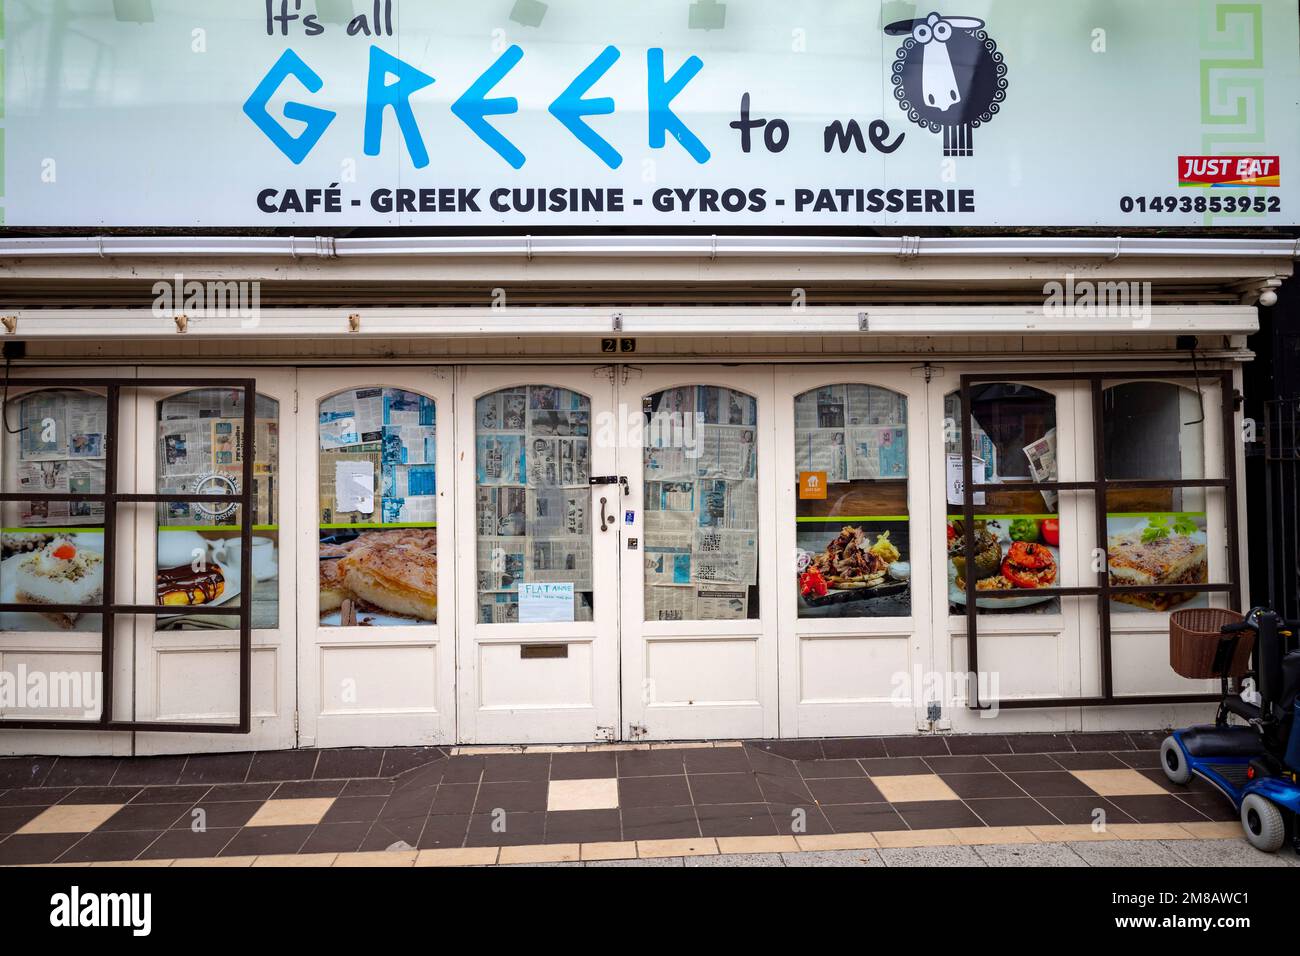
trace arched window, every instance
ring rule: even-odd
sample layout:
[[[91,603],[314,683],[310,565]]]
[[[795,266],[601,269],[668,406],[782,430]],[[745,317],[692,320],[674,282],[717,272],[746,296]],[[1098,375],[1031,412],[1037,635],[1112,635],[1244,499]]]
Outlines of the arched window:
[[[1006,490],[976,494],[975,554],[966,554],[966,529],[961,507],[964,498],[955,491],[962,472],[963,423],[958,392],[945,397],[945,442],[948,497],[948,588],[951,614],[965,613],[967,569],[973,570],[979,591],[1060,587],[1060,530],[1057,492]],[[973,482],[995,484],[1057,480],[1056,455],[1057,417],[1055,397],[1046,391],[1018,383],[1004,382],[974,385],[971,395]],[[1059,613],[1061,601],[1053,596],[1028,594],[1009,598],[977,597],[976,602],[980,614]]]
[[[1200,584],[1209,582],[1205,489],[1167,488],[1109,489],[1106,506],[1108,565],[1112,586]],[[1107,388],[1103,394],[1103,449],[1106,477],[1112,480],[1191,480],[1205,477],[1205,414],[1197,392],[1171,383],[1148,381],[1123,383]],[[1209,595],[1166,590],[1162,592],[1131,592],[1114,596],[1112,611],[1155,612],[1207,605]]]
[[[0,537],[0,602],[33,605],[33,612],[4,614],[0,627],[7,631],[100,631],[100,615],[38,610],[43,605],[93,605],[103,601],[104,560],[104,506],[95,501],[8,502],[4,508],[4,527]],[[105,396],[71,389],[43,389],[14,400],[5,408],[6,446],[4,485],[6,492],[56,495],[103,494],[106,490],[107,401]]]
[[[171,502],[158,505],[156,603],[185,609],[182,613],[158,617],[158,630],[237,628],[237,617],[203,613],[205,609],[238,601],[252,589],[252,627],[272,630],[279,625],[279,402],[258,394],[255,407],[254,533],[251,574],[241,568],[240,506],[226,503]],[[243,389],[194,389],[157,402],[157,494],[234,495],[242,491],[245,396]]]

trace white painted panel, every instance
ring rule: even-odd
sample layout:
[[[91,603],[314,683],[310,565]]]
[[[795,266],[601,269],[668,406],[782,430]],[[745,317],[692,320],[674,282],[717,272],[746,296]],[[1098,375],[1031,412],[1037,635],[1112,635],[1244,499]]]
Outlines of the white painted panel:
[[[157,719],[163,721],[200,720],[217,723],[238,721],[239,680],[238,649],[168,647],[155,649],[154,698],[157,702]],[[280,712],[277,691],[279,685],[279,647],[254,647],[251,662],[252,713],[254,717],[272,717]]]
[[[373,645],[351,644],[335,644],[319,647],[320,699],[322,714],[390,714],[419,712],[434,714],[438,712],[439,648],[437,644]]]
[[[648,639],[646,643],[646,686],[649,704],[758,703],[760,697],[758,639],[720,640],[666,640]]]
[[[1169,636],[1167,630],[1160,631],[1113,633],[1111,644],[1115,693],[1120,696],[1158,694],[1176,695],[1216,693],[1217,682],[1181,678],[1170,666]]]
[[[910,635],[900,638],[801,638],[800,643],[800,704],[823,703],[896,701],[900,706],[910,707],[912,703],[909,672],[909,644],[911,639]]]
[[[1063,650],[1062,643],[1067,637],[1057,634],[1015,632],[1009,633],[979,634],[979,669],[981,684],[981,698],[995,699],[1030,698],[1038,699],[1072,695],[1072,689],[1063,682],[1061,660]],[[960,687],[953,684],[961,701],[965,699]],[[954,673],[966,673],[963,669]]]
[[[521,659],[521,644],[503,643],[479,644],[478,653],[479,697],[480,707],[486,709],[541,708],[574,708],[591,707],[595,703],[593,649],[590,643],[569,643],[567,658]],[[602,674],[601,680],[612,680],[614,675]]]

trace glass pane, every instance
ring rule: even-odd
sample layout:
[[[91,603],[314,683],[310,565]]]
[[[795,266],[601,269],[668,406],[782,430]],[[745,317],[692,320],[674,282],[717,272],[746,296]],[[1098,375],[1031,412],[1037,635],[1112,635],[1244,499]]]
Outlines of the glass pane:
[[[796,528],[799,618],[846,617],[894,617],[911,615],[908,506],[907,398],[886,389],[860,384],[825,386],[795,398]]]
[[[968,564],[974,565],[979,591],[1060,587],[1058,493],[1009,490],[976,495],[975,555],[965,554],[965,524],[961,513],[962,427],[959,392],[945,397],[948,578],[950,613],[965,614],[965,575]],[[1015,383],[992,383],[972,388],[972,437],[974,481],[993,484],[1059,480],[1056,464],[1057,423],[1055,397],[1041,390]],[[1009,598],[977,597],[977,611],[982,614],[1059,613],[1061,603],[1056,597],[1025,594]]]
[[[156,597],[158,604],[193,608],[184,614],[158,619],[159,630],[237,629],[237,618],[203,612],[212,607],[238,607],[241,596],[252,589],[252,627],[266,629],[278,627],[279,499],[278,401],[259,394],[256,399],[255,424],[253,573],[249,582],[240,567],[239,508],[234,504],[203,502],[171,502],[158,505]],[[239,494],[242,485],[245,395],[240,389],[197,389],[158,402],[157,435],[157,492],[161,494]]]
[[[593,617],[590,460],[591,402],[585,395],[552,386],[530,384],[482,396],[476,403],[476,489],[478,598],[480,624],[591,621]]]
[[[71,502],[14,502],[5,505],[3,534],[0,538],[0,602],[37,605],[95,605],[103,602],[104,540],[102,503],[75,500]],[[73,390],[43,390],[9,402],[16,409],[5,408],[6,463],[3,486],[9,493],[100,494],[106,492],[105,453],[107,438],[107,401],[104,396]],[[36,611],[3,615],[0,628],[9,631],[101,630],[99,615]]]
[[[685,386],[660,392],[644,399],[645,565],[645,618],[652,621],[714,620],[755,618],[759,617],[756,436],[757,404],[754,398],[738,391],[710,386]]]
[[[1108,561],[1110,584],[1117,586],[1208,584],[1208,547],[1206,521],[1205,488],[1110,489],[1107,494]],[[1104,449],[1107,477],[1114,480],[1191,480],[1205,477],[1204,410],[1196,391],[1170,383],[1133,381],[1104,390]],[[1183,607],[1209,606],[1210,595],[1191,592],[1134,592],[1115,597],[1110,604],[1114,612],[1164,612]]]
[[[318,415],[319,495],[319,577],[321,625],[330,626],[396,627],[434,624],[437,620],[437,541],[436,408],[432,398],[393,388],[376,387],[345,391],[320,402]]]

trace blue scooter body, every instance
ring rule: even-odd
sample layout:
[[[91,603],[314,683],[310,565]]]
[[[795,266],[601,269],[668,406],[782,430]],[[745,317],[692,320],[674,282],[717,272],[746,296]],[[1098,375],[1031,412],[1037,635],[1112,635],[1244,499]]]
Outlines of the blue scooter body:
[[[1235,808],[1238,812],[1251,784],[1246,778],[1246,770],[1256,755],[1205,754],[1195,755],[1190,751],[1183,738],[1185,730],[1174,731],[1173,736],[1183,754],[1190,771],[1213,785],[1232,801]]]
[[[1293,813],[1300,813],[1300,784],[1290,780],[1274,777],[1267,777],[1251,782],[1242,793],[1242,800],[1249,794],[1256,793],[1278,806]]]
[[[1232,801],[1235,809],[1240,812],[1243,801],[1249,794],[1257,794],[1283,809],[1300,815],[1300,782],[1282,777],[1262,777],[1252,781],[1246,778],[1247,769],[1254,758],[1250,755],[1202,753],[1194,756],[1183,739],[1184,731],[1176,731],[1173,736],[1183,754],[1190,771],[1213,785]]]

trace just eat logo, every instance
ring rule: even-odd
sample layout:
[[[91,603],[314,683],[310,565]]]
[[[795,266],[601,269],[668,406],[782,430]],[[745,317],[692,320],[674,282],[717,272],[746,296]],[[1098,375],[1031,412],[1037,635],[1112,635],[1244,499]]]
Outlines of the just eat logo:
[[[1179,184],[1184,187],[1276,187],[1280,185],[1280,158],[1276,156],[1179,156]]]

